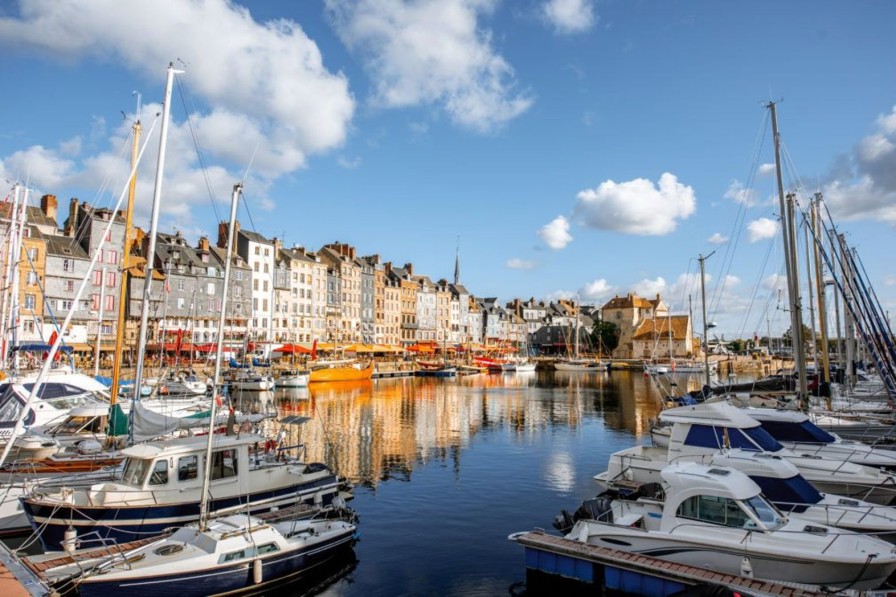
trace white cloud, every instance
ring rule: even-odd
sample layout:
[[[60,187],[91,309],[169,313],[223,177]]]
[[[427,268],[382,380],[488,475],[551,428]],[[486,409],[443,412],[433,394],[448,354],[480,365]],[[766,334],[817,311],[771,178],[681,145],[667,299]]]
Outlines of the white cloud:
[[[639,235],[665,235],[675,230],[678,222],[691,216],[696,211],[696,198],[692,187],[681,184],[673,174],[663,173],[657,185],[645,179],[637,179],[620,184],[608,179],[596,188],[580,191],[577,196],[578,200],[574,212],[578,220],[590,227]]]
[[[441,107],[455,123],[479,132],[492,131],[526,111],[534,103],[530,96],[514,91],[514,69],[493,49],[491,32],[480,23],[480,17],[492,13],[497,0],[361,0],[350,2],[326,0],[327,11],[337,33],[345,45],[362,57],[374,88],[374,103],[387,107],[403,107],[430,104]]]
[[[745,188],[741,182],[737,180],[732,180],[728,188],[724,194],[725,198],[748,207],[754,206],[756,203],[756,195],[754,189]]]
[[[715,244],[717,245],[727,243],[730,239],[726,236],[718,232],[711,235],[707,240],[710,244]]]
[[[593,281],[587,284],[579,290],[578,294],[584,299],[592,300],[601,298],[609,295],[613,293],[614,289],[605,279],[601,278]]]
[[[534,261],[530,261],[517,258],[510,258],[505,264],[505,266],[511,269],[516,269],[528,271],[533,269],[536,267],[536,263]]]
[[[537,235],[553,250],[557,250],[565,248],[573,239],[569,232],[570,225],[568,220],[563,216],[559,215],[554,220],[543,226],[537,231]]]
[[[776,167],[774,163],[762,163],[758,168],[758,174],[764,177],[773,175],[776,171]]]
[[[554,302],[560,300],[571,300],[578,299],[577,293],[573,291],[562,290],[559,290],[549,293],[545,296],[545,301],[550,302]]]
[[[748,241],[752,243],[767,239],[772,238],[778,233],[778,221],[767,218],[760,218],[751,222],[747,225]]]
[[[667,289],[667,283],[663,277],[658,277],[654,280],[644,279],[637,283],[633,287],[634,291],[639,295],[643,297],[653,298],[658,294],[665,294]]]
[[[786,276],[782,274],[772,274],[763,279],[761,283],[762,287],[768,290],[774,291],[774,290],[786,288]]]
[[[592,28],[598,20],[594,13],[593,6],[591,0],[550,0],[544,4],[542,12],[544,17],[554,28],[556,32],[563,34],[582,33]]]
[[[318,47],[295,22],[283,19],[264,23],[254,21],[247,9],[226,0],[129,2],[102,2],[22,0],[18,17],[7,14],[0,19],[0,46],[16,47],[20,51],[39,51],[64,63],[90,56],[138,72],[159,86],[152,96],[161,96],[166,64],[178,56],[188,63],[181,77],[198,108],[190,117],[206,162],[226,164],[208,176],[222,195],[229,197],[233,180],[240,178],[251,160],[257,190],[266,189],[272,179],[305,166],[308,155],[333,149],[343,144],[356,107],[344,75],[327,71]],[[181,202],[186,190],[198,186],[198,199],[207,201],[207,192],[190,132],[177,123],[184,115],[175,113],[180,102],[174,102],[165,177],[167,209],[187,213],[190,207]],[[57,187],[73,184],[76,177],[87,188],[98,188],[107,175],[86,168],[79,173],[76,166],[56,172]],[[92,127],[91,138],[108,135],[102,118]],[[144,126],[149,126],[153,113],[144,108]],[[72,150],[71,143],[59,148],[60,156]],[[123,137],[120,127],[113,138],[110,147]],[[151,149],[145,157],[154,164]],[[97,156],[97,162],[105,162],[108,156]],[[121,170],[127,171],[128,155]],[[185,200],[196,202],[196,195]]]

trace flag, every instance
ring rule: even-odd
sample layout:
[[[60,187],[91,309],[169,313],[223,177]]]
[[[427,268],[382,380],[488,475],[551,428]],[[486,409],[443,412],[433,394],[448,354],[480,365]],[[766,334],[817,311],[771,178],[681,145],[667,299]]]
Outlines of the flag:
[[[184,334],[184,330],[179,328],[176,334],[175,353],[180,353],[182,346],[183,336]]]
[[[312,360],[316,360],[317,356],[317,339],[315,339],[313,343],[311,354],[311,358]]]

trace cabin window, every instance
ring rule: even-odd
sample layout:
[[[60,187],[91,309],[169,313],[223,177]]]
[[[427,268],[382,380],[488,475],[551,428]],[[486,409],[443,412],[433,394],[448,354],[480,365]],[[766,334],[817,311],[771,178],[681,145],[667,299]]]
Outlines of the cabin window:
[[[128,458],[122,476],[122,483],[137,486],[142,485],[149,467],[149,461],[141,459]]]
[[[714,496],[694,496],[682,502],[675,514],[679,517],[731,527],[742,527],[750,520],[736,501],[729,498]]]
[[[178,460],[178,481],[184,481],[196,479],[198,475],[198,462],[196,454],[182,457]]]
[[[210,473],[211,480],[234,477],[237,475],[237,453],[236,449],[226,449],[213,452],[212,457],[212,463]]]
[[[154,465],[149,484],[152,485],[164,485],[168,483],[168,465],[167,460],[158,460]]]

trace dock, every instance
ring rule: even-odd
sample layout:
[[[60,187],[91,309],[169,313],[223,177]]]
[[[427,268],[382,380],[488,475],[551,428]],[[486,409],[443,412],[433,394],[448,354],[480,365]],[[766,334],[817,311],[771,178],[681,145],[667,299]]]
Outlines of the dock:
[[[42,581],[37,574],[25,566],[20,561],[5,544],[0,543],[0,595],[7,597],[41,597],[55,594]]]
[[[663,597],[699,584],[711,584],[742,592],[755,597],[819,597],[829,594],[807,585],[768,581],[721,573],[710,570],[589,544],[546,533],[541,529],[512,535],[508,538],[524,547],[527,572],[527,586],[532,573],[536,576],[584,586],[601,587],[624,594]]]

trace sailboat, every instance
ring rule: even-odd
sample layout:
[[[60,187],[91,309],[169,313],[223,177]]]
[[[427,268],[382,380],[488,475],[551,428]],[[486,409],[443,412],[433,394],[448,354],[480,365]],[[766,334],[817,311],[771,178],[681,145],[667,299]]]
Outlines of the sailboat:
[[[175,590],[181,595],[212,595],[257,592],[292,579],[351,548],[356,538],[355,515],[349,511],[339,512],[349,519],[316,518],[270,522],[253,515],[249,504],[227,509],[227,514],[214,517],[211,492],[216,479],[220,496],[222,479],[233,479],[246,464],[247,451],[233,449],[258,439],[253,437],[216,436],[211,425],[207,437],[203,438],[205,459],[190,456],[186,467],[182,467],[183,457],[178,459],[178,482],[194,480],[201,474],[202,479],[198,521],[179,528],[170,535],[133,549],[116,552],[113,556],[64,563],[47,574],[61,582],[70,582],[82,596],[122,594],[154,596],[165,590]],[[136,477],[148,475],[146,482],[159,485],[168,482],[167,455],[151,466],[136,465],[130,460],[125,466],[125,478],[130,470]],[[220,315],[214,380],[219,380],[227,291],[233,243],[229,242],[227,252],[222,306]],[[229,233],[232,240],[240,185],[234,186]],[[249,483],[239,483],[241,492],[257,491],[259,483],[265,483],[264,475]],[[303,476],[307,470],[292,472]],[[214,404],[211,415],[214,421]]]
[[[601,362],[593,359],[580,358],[579,353],[580,321],[579,310],[579,305],[576,305],[576,319],[574,345],[574,350],[573,355],[569,358],[559,359],[553,364],[556,371],[600,372],[609,370],[607,364]]]

